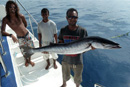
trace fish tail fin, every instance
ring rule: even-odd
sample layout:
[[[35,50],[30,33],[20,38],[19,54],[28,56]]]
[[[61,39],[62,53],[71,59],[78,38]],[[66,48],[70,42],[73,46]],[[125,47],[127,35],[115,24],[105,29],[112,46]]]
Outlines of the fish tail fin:
[[[33,50],[34,49],[28,46],[23,46],[20,48],[22,48],[25,54],[25,55],[30,56],[32,56],[34,54]]]

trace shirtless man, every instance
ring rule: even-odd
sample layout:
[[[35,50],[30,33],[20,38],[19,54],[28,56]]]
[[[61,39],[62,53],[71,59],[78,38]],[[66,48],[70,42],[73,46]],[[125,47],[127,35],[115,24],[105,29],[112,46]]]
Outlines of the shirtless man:
[[[6,36],[10,36],[15,43],[19,42],[19,45],[22,53],[25,58],[25,64],[26,68],[30,63],[33,67],[34,65],[34,64],[31,60],[31,56],[27,54],[24,52],[24,48],[21,47],[23,46],[27,46],[34,47],[33,42],[31,39],[31,38],[28,31],[27,32],[26,26],[27,28],[27,23],[24,16],[23,15],[19,13],[19,9],[17,5],[14,1],[8,1],[6,4],[6,15],[3,19],[2,22],[2,26],[1,30],[2,29],[1,31],[2,35]],[[11,29],[17,34],[17,38],[12,34],[6,32],[5,29],[7,23]]]

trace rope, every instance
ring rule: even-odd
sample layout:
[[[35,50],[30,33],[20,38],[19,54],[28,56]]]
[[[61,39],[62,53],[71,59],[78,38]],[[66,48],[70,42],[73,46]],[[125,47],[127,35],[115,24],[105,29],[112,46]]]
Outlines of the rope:
[[[127,33],[115,36],[111,37],[112,38],[117,38],[125,36],[128,36],[130,32],[127,32]]]

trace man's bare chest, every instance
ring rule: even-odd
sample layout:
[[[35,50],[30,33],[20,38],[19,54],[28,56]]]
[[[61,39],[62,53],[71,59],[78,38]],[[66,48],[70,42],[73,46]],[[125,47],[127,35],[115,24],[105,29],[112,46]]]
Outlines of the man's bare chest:
[[[11,22],[9,24],[13,26],[18,26],[22,23],[20,21],[16,20],[11,20]]]

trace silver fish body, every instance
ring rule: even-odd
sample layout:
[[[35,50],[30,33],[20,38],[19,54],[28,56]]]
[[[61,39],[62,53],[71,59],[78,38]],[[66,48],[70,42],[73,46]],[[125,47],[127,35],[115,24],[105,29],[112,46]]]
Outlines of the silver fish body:
[[[104,38],[93,36],[89,37],[88,37],[80,39],[79,40],[68,43],[65,43],[53,44],[39,48],[30,48],[26,47],[26,52],[30,54],[32,54],[38,52],[47,52],[61,54],[80,54],[90,50],[92,50],[92,48],[99,49],[110,49],[121,48],[119,45],[119,44]]]

